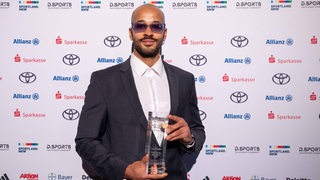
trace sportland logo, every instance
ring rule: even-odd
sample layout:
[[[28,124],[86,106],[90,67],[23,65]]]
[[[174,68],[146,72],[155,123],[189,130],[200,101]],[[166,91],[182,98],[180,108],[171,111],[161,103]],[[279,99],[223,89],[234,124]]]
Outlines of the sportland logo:
[[[19,1],[19,11],[27,11],[29,9],[38,9],[39,7],[39,1],[35,1],[37,0],[33,1]]]
[[[85,11],[88,12],[89,10],[100,9],[101,9],[101,1],[97,1],[98,0],[94,1],[81,1],[81,11]]]

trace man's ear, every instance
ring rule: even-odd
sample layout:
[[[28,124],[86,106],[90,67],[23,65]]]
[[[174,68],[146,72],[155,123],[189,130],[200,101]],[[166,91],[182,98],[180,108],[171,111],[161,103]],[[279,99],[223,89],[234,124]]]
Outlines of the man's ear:
[[[132,42],[133,38],[133,32],[132,28],[129,28],[129,36]]]
[[[163,34],[164,32],[163,37],[164,35],[163,41],[165,41],[167,37],[167,29],[166,27],[164,31]]]

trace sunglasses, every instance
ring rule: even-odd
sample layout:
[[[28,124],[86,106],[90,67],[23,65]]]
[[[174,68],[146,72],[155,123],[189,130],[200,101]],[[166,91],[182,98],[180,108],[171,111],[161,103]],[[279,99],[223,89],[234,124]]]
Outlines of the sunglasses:
[[[162,33],[165,28],[165,24],[163,23],[164,24],[158,23],[153,23],[149,25],[142,23],[132,23],[132,29],[136,32],[142,32],[147,31],[145,30],[149,27],[153,33]]]

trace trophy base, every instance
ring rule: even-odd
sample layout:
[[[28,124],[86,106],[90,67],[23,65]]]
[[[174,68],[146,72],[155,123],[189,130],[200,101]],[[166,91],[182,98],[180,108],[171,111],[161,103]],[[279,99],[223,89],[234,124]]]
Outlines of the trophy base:
[[[161,163],[154,163],[150,165],[148,165],[148,174],[161,174],[165,173],[165,163],[163,162]]]

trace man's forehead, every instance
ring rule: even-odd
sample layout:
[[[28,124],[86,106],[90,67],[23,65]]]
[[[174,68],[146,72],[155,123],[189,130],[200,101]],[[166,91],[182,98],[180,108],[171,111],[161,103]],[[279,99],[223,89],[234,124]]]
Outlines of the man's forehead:
[[[162,23],[162,21],[152,18],[146,18],[142,19],[139,19],[134,21],[134,24],[136,22],[149,24],[156,23]]]
[[[159,22],[163,23],[164,21],[164,15],[161,10],[157,9],[156,7],[150,6],[144,6],[135,10],[135,11],[132,15],[132,21],[135,22],[139,21],[152,22]]]

